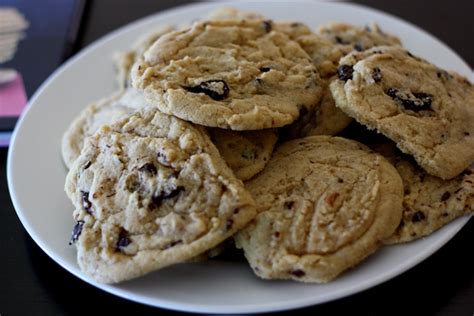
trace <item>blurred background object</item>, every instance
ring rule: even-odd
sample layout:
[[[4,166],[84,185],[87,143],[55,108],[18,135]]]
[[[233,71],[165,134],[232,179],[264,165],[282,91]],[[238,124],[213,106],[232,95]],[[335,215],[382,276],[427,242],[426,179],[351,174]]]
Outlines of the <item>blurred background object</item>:
[[[12,59],[16,51],[18,42],[24,37],[24,30],[28,27],[29,23],[18,10],[12,7],[0,7],[0,64]],[[2,72],[0,72],[0,84],[2,81]]]
[[[0,0],[0,147],[7,147],[15,125],[28,100],[53,71],[72,54],[86,0]]]

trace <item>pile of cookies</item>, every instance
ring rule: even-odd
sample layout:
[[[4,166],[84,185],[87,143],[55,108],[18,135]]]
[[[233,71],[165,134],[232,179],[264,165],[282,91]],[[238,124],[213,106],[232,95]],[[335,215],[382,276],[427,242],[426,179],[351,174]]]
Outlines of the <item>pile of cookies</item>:
[[[120,87],[115,94],[88,106],[72,123],[63,138],[62,154],[68,168],[65,189],[75,208],[71,243],[76,245],[78,263],[83,272],[99,282],[114,283],[138,277],[169,265],[212,257],[231,245],[241,249],[254,273],[264,279],[290,279],[307,282],[328,282],[355,265],[385,244],[406,242],[428,235],[457,217],[472,213],[474,194],[474,175],[470,166],[474,159],[474,86],[460,75],[442,70],[405,50],[399,39],[384,32],[376,24],[363,27],[338,23],[325,25],[314,32],[302,23],[271,21],[258,14],[222,8],[188,27],[162,27],[138,41],[130,51],[118,53],[114,58]]]

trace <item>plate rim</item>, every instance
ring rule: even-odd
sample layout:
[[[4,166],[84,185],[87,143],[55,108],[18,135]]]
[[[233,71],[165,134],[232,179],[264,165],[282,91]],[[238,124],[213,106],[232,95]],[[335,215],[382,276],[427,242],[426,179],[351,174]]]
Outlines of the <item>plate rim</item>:
[[[37,99],[43,94],[53,80],[66,70],[78,60],[91,51],[124,33],[161,17],[171,16],[181,11],[198,7],[234,5],[236,6],[240,3],[269,3],[265,1],[242,0],[238,1],[224,0],[226,1],[208,1],[196,3],[189,3],[153,13],[137,19],[118,28],[96,39],[64,62],[53,72],[47,78],[34,93],[20,117],[13,131],[7,157],[7,178],[8,190],[16,213],[24,228],[39,247],[55,262],[62,268],[83,281],[106,292],[131,301],[149,306],[178,311],[213,313],[228,313],[232,309],[240,313],[253,313],[283,311],[298,308],[313,306],[350,296],[381,284],[402,274],[425,260],[431,256],[448,242],[464,227],[471,217],[467,216],[456,220],[457,226],[451,228],[444,241],[428,246],[426,251],[416,255],[417,259],[409,261],[401,267],[393,267],[389,272],[369,280],[361,285],[353,286],[349,289],[341,289],[321,299],[309,300],[305,298],[300,301],[294,299],[292,302],[260,304],[256,306],[248,304],[243,306],[239,305],[212,306],[208,305],[182,302],[178,303],[157,297],[149,298],[140,294],[130,293],[130,290],[121,289],[119,285],[99,284],[85,275],[72,269],[67,262],[42,240],[30,223],[20,205],[17,193],[14,189],[13,168],[17,136]],[[287,0],[276,0],[280,3],[292,3],[315,4],[325,6],[339,6],[359,9],[390,17],[400,23],[407,25],[433,40],[442,44],[449,52],[460,60],[470,70],[469,64],[455,51],[440,39],[411,22],[390,13],[361,4],[341,2],[316,2],[308,0],[291,1]]]

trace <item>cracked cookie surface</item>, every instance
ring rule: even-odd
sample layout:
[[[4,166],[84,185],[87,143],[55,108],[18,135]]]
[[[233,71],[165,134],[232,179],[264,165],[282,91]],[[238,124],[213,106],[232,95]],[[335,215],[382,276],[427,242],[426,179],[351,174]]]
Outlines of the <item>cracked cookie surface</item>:
[[[245,255],[255,273],[260,277],[267,279],[290,279],[306,282],[328,282],[347,269],[355,265],[373,252],[380,246],[381,242],[392,234],[401,220],[403,187],[400,177],[393,166],[381,156],[369,151],[363,144],[337,137],[321,136],[311,136],[282,144],[274,153],[272,159],[262,173],[246,183],[246,187],[256,200],[258,214],[254,221],[236,235],[237,245],[244,249]]]
[[[330,87],[337,106],[360,123],[371,129],[375,129],[397,143],[402,152],[413,155],[418,164],[430,174],[445,179],[450,179],[458,175],[474,161],[474,87],[466,78],[454,73],[449,73],[417,57],[400,47],[375,47],[364,52],[354,52],[341,59],[338,74],[339,79],[331,83]]]
[[[101,100],[92,103],[85,108],[73,121],[64,134],[62,140],[62,154],[63,160],[67,167],[70,168],[79,155],[84,143],[86,137],[90,136],[104,124],[108,124],[126,117],[132,112],[137,109],[146,106],[146,102],[144,98],[140,96],[139,92],[132,90],[117,92],[110,96]]]
[[[300,108],[311,108],[316,106],[322,91],[319,75],[310,58],[299,45],[282,32],[274,29],[272,21],[254,19],[250,20],[216,20],[196,23],[189,29],[164,35],[145,52],[143,59],[132,67],[132,82],[135,87],[145,92],[147,98],[163,112],[206,126],[238,130],[249,130],[278,127],[289,124],[298,118]]]
[[[73,231],[72,241],[77,245],[77,257],[80,268],[97,282],[114,283],[137,277],[166,266],[188,260],[215,246],[236,232],[255,216],[254,200],[226,165],[204,131],[200,128],[181,120],[150,109],[140,111],[110,126],[103,126],[92,136],[88,138],[79,158],[75,161],[67,176],[65,190],[75,207],[74,217],[77,223]]]

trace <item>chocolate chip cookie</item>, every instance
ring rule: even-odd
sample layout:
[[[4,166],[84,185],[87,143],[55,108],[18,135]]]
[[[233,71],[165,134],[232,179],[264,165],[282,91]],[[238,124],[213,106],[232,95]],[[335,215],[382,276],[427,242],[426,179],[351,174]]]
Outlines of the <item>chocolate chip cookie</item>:
[[[175,30],[175,26],[167,25],[156,27],[152,32],[142,35],[132,46],[130,50],[116,52],[113,57],[113,61],[115,66],[116,74],[116,80],[119,87],[123,89],[130,87],[130,71],[132,66],[155,41],[160,37],[165,34]]]
[[[403,213],[401,222],[394,234],[385,242],[389,244],[407,242],[429,235],[456,218],[474,213],[474,171],[471,166],[454,178],[449,180],[443,180],[437,177],[429,175],[414,162],[412,158],[401,153],[393,142],[387,139],[385,143],[381,143],[371,146],[374,150],[385,156],[395,167],[403,180],[404,186]]]
[[[445,179],[452,179],[466,169],[474,160],[474,87],[467,79],[457,74],[443,70],[399,47],[375,47],[364,52],[354,52],[341,59],[338,71],[338,80],[332,82],[330,87],[337,106],[347,114],[370,129],[374,129],[396,142],[402,152],[413,155],[418,164],[430,174]]]
[[[236,235],[237,246],[243,248],[246,257],[256,275],[266,279],[290,279],[306,282],[328,282],[347,269],[355,265],[372,253],[396,230],[401,218],[403,189],[402,180],[393,166],[381,156],[370,151],[364,145],[344,138],[325,136],[312,136],[285,143],[276,149],[267,167],[257,176],[245,184],[256,200],[258,214],[255,220]]]
[[[251,130],[278,127],[289,124],[297,119],[301,108],[310,109],[316,105],[321,95],[322,89],[319,75],[310,58],[298,44],[283,33],[274,29],[272,20],[226,20],[198,22],[188,29],[164,35],[145,52],[143,59],[135,64],[132,69],[132,82],[134,87],[144,91],[147,98],[158,107],[161,111],[201,125],[237,130]]]
[[[212,248],[236,232],[255,216],[256,212],[253,199],[219,156],[218,152],[203,130],[177,118],[163,114],[155,109],[140,111],[110,126],[103,126],[92,136],[88,138],[79,158],[73,164],[66,180],[65,190],[75,207],[74,217],[77,223],[74,228],[71,241],[77,245],[77,260],[82,271],[98,282],[114,283],[134,278],[166,266],[188,260]]]

